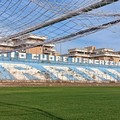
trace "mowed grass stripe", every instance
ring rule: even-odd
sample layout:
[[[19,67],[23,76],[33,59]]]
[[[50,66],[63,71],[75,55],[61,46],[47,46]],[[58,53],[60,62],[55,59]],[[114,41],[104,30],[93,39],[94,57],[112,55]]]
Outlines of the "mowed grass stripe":
[[[119,111],[120,105],[120,88],[118,87],[52,87],[39,87],[41,88],[35,87],[18,87],[14,88],[0,88],[0,120],[119,120],[120,118],[120,109]]]

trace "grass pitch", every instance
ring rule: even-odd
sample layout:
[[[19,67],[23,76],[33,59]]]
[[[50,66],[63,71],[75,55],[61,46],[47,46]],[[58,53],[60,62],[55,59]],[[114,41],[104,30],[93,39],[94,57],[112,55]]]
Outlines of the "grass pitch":
[[[16,88],[0,88],[0,120],[120,120],[120,88],[118,87],[67,87],[53,87],[55,88],[50,87],[36,88],[38,87],[28,88],[23,87],[20,87]]]

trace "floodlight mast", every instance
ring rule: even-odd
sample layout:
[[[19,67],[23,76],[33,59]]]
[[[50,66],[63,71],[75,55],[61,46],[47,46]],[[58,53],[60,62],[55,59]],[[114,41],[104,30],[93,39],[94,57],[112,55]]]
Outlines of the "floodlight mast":
[[[5,38],[1,38],[0,41],[0,42],[4,42],[10,39],[21,36],[23,35],[34,31],[40,29],[54,24],[60,22],[71,18],[82,14],[83,13],[85,13],[93,10],[104,6],[110,4],[114,3],[115,2],[120,1],[118,0],[102,0],[98,2],[93,4],[81,9],[78,9],[74,11],[72,11],[68,13],[64,14],[59,17],[53,19],[45,22],[43,23],[41,23],[35,26],[29,28],[21,32],[17,33],[13,35],[11,35]]]

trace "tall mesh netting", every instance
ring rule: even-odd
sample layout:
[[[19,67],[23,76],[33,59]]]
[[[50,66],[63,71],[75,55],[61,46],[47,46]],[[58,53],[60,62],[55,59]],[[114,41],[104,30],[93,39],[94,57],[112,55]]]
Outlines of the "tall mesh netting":
[[[30,33],[48,37],[47,38],[47,42],[56,43],[72,40],[76,38],[82,37],[102,29],[105,29],[112,26],[112,25],[117,24],[120,22],[120,1],[118,0],[0,0],[0,41],[3,42],[8,41],[12,38],[20,36]]]

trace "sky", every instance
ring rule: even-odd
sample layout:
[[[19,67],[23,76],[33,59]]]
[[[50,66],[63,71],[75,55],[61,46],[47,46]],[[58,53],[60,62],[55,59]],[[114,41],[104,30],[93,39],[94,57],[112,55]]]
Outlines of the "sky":
[[[48,0],[34,0],[35,1],[40,1],[39,6],[32,2],[29,2],[33,0],[0,0],[0,37],[10,35],[20,31],[25,30],[25,29],[38,24],[43,23],[48,20],[61,16],[64,12],[68,12],[70,10],[75,10],[75,9],[84,7],[95,2],[101,1],[99,0]],[[78,16],[50,26],[43,28],[31,33],[36,34],[41,36],[45,36],[49,39],[46,40],[51,40],[58,37],[65,36],[78,31],[86,29],[91,27],[96,26],[118,19],[120,19],[120,17],[107,18],[105,17],[90,17],[83,14],[83,15]],[[120,24],[117,25],[112,27],[87,36],[76,39],[70,42],[60,43],[62,44],[57,44],[56,47],[57,51],[61,52],[62,54],[67,53],[67,50],[71,48],[82,48],[88,46],[95,46],[98,48],[112,48],[116,50],[120,50]],[[99,9],[93,10],[91,13],[120,13],[120,0],[114,4],[108,5]]]
[[[68,49],[75,48],[83,48],[87,46],[96,46],[98,48],[111,48],[115,50],[116,51],[120,51],[120,24],[116,24],[118,25],[115,25],[107,29],[103,30],[97,32],[92,34],[85,37],[79,38],[69,42],[62,43],[56,46],[56,49],[62,53],[64,54],[68,52]],[[106,12],[108,11],[110,13],[114,12],[116,13],[120,13],[120,1],[115,3],[113,4],[113,5],[109,5],[104,7],[101,9],[100,10],[104,11],[102,12]],[[114,4],[115,4],[115,8],[114,6]],[[120,19],[120,17],[117,18]],[[99,9],[98,10],[99,12]]]
[[[102,30],[98,32],[92,34],[85,37],[81,38],[68,42],[63,43],[56,45],[56,47],[57,51],[61,52],[63,54],[67,53],[68,49],[75,48],[83,48],[87,46],[96,46],[98,48],[112,48],[116,51],[120,51],[120,24],[117,25],[119,26],[115,26],[105,30]]]

